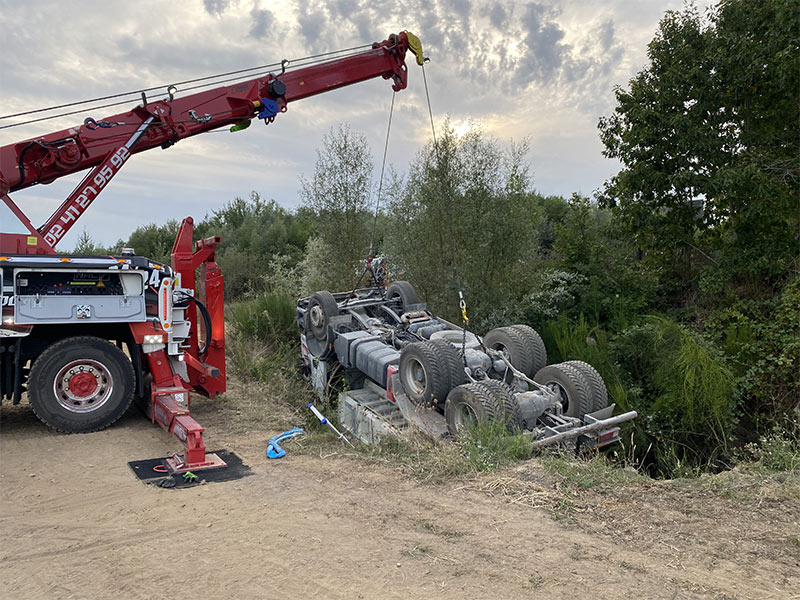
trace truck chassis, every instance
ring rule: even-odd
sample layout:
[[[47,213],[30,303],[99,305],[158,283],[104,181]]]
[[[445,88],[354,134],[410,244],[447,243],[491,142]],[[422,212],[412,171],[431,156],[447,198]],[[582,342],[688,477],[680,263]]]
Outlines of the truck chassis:
[[[534,448],[568,443],[577,448],[597,448],[619,441],[619,424],[637,417],[635,411],[612,417],[615,405],[608,405],[607,389],[599,373],[586,362],[576,361],[548,365],[545,346],[537,332],[525,324],[492,329],[482,338],[430,313],[407,281],[397,281],[385,288],[380,286],[334,294],[323,290],[298,301],[297,315],[304,366],[315,389],[323,399],[336,379],[343,379],[347,389],[339,393],[338,412],[340,423],[363,443],[378,443],[382,437],[416,429],[432,437],[456,436],[477,422],[503,422],[508,432],[530,436]]]

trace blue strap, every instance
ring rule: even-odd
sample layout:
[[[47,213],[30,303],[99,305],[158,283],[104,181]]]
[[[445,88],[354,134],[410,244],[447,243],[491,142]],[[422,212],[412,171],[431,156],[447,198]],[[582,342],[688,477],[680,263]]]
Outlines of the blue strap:
[[[279,105],[274,101],[270,99],[264,98],[260,98],[263,107],[258,116],[259,119],[268,119],[277,115],[280,110]]]
[[[283,458],[287,452],[280,447],[279,442],[301,435],[305,434],[305,431],[301,428],[294,428],[272,437],[269,441],[266,454],[268,458],[272,459]]]

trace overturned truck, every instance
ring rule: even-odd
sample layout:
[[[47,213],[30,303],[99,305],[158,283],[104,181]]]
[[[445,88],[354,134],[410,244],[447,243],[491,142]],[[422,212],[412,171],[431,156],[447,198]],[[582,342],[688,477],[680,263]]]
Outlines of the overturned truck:
[[[429,312],[408,281],[395,281],[387,287],[373,287],[335,294],[322,290],[298,301],[297,318],[301,334],[301,352],[306,372],[320,397],[327,395],[336,379],[344,380],[346,389],[339,394],[338,415],[342,425],[364,443],[376,443],[385,435],[399,435],[411,426],[433,437],[457,434],[477,422],[501,422],[509,432],[531,436],[533,448],[561,443],[577,448],[598,448],[619,440],[619,424],[636,417],[635,411],[612,417],[615,405],[608,405],[607,389],[599,373],[589,363],[574,361],[548,365],[546,348],[539,334],[527,325],[514,325],[492,329],[482,338]]]

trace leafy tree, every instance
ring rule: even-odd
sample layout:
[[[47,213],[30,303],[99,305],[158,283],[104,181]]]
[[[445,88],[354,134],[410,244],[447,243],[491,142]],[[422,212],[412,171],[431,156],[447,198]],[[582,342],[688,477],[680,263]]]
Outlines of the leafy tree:
[[[85,228],[79,236],[78,240],[74,249],[69,254],[88,256],[110,254],[109,250],[96,244]]]
[[[157,225],[153,223],[137,228],[123,245],[134,249],[137,254],[161,262],[169,263],[171,251],[180,225],[177,220],[169,220],[165,225]]]
[[[223,239],[217,254],[217,260],[226,277],[226,295],[230,298],[236,298],[248,293],[260,291],[270,287],[269,282],[274,275],[278,264],[273,258],[277,256],[283,257],[281,263],[292,267],[301,261],[306,243],[314,227],[309,220],[298,217],[272,200],[266,201],[254,190],[248,199],[236,198],[214,212],[196,227],[196,237],[219,234]]]
[[[390,201],[392,226],[388,234],[390,251],[427,301],[439,312],[452,318],[458,318],[458,290],[464,291],[470,304],[470,314],[485,323],[493,310],[515,311],[514,303],[524,280],[520,277],[524,264],[522,259],[530,245],[533,233],[527,218],[529,175],[523,159],[528,146],[524,142],[503,153],[496,141],[475,128],[459,138],[447,123],[435,145],[429,144],[417,155],[405,184]]]
[[[695,5],[665,14],[648,49],[650,64],[631,80],[629,89],[616,88],[617,106],[613,115],[600,119],[599,126],[606,156],[620,160],[624,168],[607,183],[600,199],[605,206],[613,206],[647,256],[687,281],[693,278],[699,265],[707,265],[723,281],[747,276],[758,293],[759,283],[780,280],[800,247],[800,173],[797,125],[800,121],[798,41],[800,17],[795,0],[722,0],[702,18]]]
[[[304,208],[314,215],[317,234],[330,253],[326,258],[322,271],[328,279],[328,286],[333,289],[343,289],[353,286],[359,270],[370,249],[370,228],[372,224],[370,205],[371,181],[373,166],[371,152],[365,136],[353,131],[347,124],[330,129],[323,138],[322,147],[318,152],[314,173],[310,180],[302,178],[300,192]]]
[[[575,313],[567,315],[574,318],[583,313],[595,323],[605,323],[615,331],[623,330],[639,314],[645,311],[654,299],[657,285],[657,276],[653,271],[645,268],[637,258],[635,248],[626,234],[611,217],[610,211],[599,207],[578,194],[573,194],[568,204],[568,209],[563,221],[556,225],[556,234],[554,245],[559,268],[568,270],[583,277],[585,284],[582,289],[576,291]]]

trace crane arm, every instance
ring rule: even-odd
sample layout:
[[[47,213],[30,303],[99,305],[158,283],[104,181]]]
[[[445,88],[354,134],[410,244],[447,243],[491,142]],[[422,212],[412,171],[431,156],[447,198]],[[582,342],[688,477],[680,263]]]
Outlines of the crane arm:
[[[245,128],[256,117],[272,122],[277,114],[286,111],[288,103],[380,76],[391,81],[395,92],[407,86],[406,51],[411,50],[421,65],[422,51],[418,38],[409,32],[401,32],[373,44],[370,49],[345,57],[294,69],[273,74],[176,98],[169,88],[169,99],[149,101],[143,96],[143,103],[129,111],[96,120],[88,117],[82,125],[0,147],[0,197],[14,213],[21,212],[6,194],[41,183],[49,183],[61,177],[92,168],[87,176],[44,224],[28,238],[30,245],[35,237],[38,251],[50,252],[132,154],[159,147],[167,148],[182,139],[230,125],[236,130]]]

